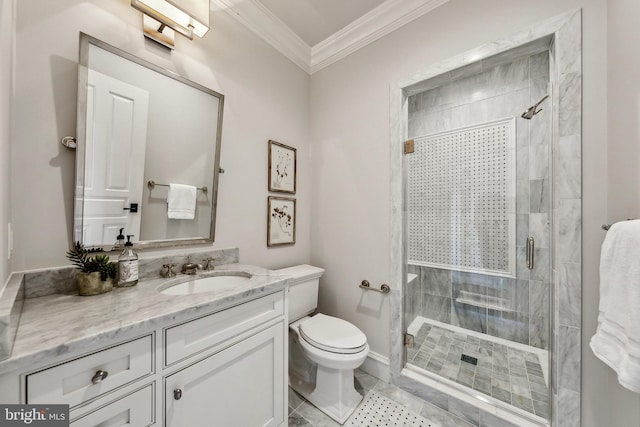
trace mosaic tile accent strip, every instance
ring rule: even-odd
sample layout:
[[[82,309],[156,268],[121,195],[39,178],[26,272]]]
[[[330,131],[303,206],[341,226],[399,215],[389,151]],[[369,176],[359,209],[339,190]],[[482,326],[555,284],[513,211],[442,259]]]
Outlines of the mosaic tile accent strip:
[[[407,350],[407,363],[434,373],[460,384],[488,395],[543,418],[549,419],[549,392],[538,357],[535,353],[524,351],[458,332],[451,331],[437,326],[424,323],[420,328],[414,339],[414,348]],[[477,365],[461,361],[463,354],[477,359]]]
[[[411,263],[489,273],[515,276],[515,120],[510,118],[440,133],[415,139],[415,152],[408,155],[409,162],[408,195],[409,258]]]
[[[345,425],[349,427],[375,427],[379,426],[408,427],[437,427],[428,420],[419,415],[408,410],[401,405],[379,394],[372,390],[368,392],[363,401]]]

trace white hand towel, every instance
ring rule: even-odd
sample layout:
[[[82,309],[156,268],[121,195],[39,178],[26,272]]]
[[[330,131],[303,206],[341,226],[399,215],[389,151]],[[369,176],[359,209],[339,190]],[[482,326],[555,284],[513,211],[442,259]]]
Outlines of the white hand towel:
[[[194,219],[195,215],[197,188],[194,186],[178,184],[169,184],[169,189],[167,198],[168,210],[168,219]]]
[[[601,250],[600,273],[600,294],[598,324],[595,335],[591,338],[590,345],[594,354],[616,372],[621,385],[640,394],[640,220],[617,222],[609,229]]]

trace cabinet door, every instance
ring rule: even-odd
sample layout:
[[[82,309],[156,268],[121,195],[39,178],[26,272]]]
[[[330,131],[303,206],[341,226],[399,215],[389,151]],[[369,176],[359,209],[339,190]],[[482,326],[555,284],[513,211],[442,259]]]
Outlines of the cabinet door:
[[[165,379],[165,423],[166,427],[203,426],[234,426],[243,427],[276,426],[281,425],[285,420],[285,391],[284,322],[281,322],[195,364],[175,373]]]

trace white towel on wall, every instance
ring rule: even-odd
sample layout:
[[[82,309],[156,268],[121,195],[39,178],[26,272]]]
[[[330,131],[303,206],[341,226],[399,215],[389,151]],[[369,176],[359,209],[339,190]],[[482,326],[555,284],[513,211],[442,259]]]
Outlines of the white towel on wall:
[[[194,186],[178,184],[173,184],[169,184],[169,189],[167,197],[168,211],[167,209],[169,219],[194,219],[195,215],[197,188]]]
[[[602,245],[600,267],[600,294],[598,323],[595,335],[591,338],[590,345],[594,354],[617,373],[620,384],[630,390],[640,393],[640,220],[618,222],[611,226]]]

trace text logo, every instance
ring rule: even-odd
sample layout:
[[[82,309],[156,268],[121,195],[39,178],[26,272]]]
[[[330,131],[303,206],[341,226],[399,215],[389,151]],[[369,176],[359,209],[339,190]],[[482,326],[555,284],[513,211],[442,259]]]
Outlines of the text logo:
[[[0,427],[28,426],[41,427],[69,427],[69,405],[0,405]]]

